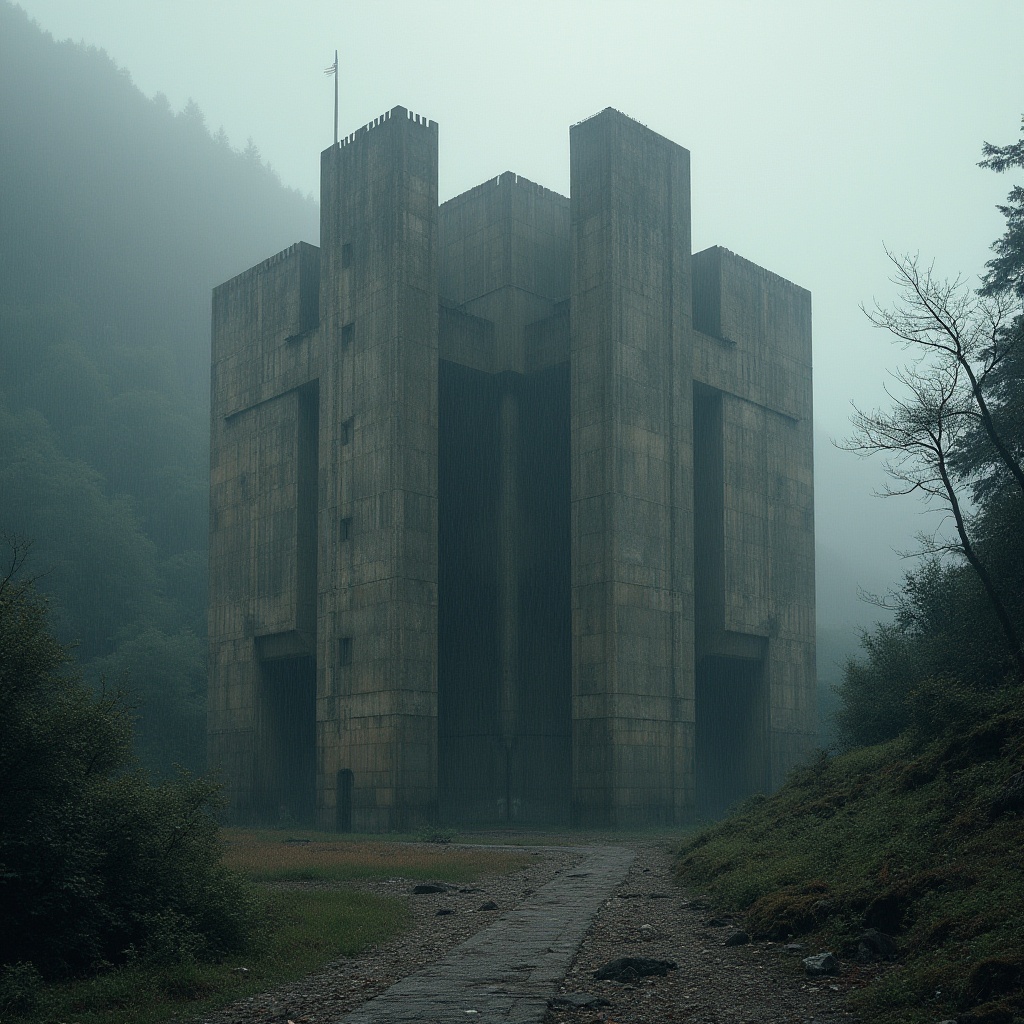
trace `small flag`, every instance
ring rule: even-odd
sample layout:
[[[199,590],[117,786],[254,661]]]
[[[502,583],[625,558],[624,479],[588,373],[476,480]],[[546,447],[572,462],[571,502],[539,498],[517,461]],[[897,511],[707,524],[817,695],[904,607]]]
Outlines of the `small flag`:
[[[339,82],[340,76],[338,72],[339,66],[338,50],[336,48],[334,62],[324,70],[324,74],[328,76],[333,76],[335,80],[334,85],[334,136],[335,146],[338,142],[339,91]]]

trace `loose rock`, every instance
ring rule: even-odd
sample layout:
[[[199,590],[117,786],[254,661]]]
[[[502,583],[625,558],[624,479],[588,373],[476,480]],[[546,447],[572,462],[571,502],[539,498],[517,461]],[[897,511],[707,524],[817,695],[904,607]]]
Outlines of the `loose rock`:
[[[548,999],[548,1006],[554,1009],[558,1008],[577,1009],[595,1009],[612,1006],[610,1001],[600,996],[584,993],[566,993]]]
[[[563,985],[564,992],[599,990],[614,1003],[610,1009],[588,1010],[549,1007],[550,1024],[596,1024],[604,1017],[617,1022],[642,1021],[646,1024],[698,1024],[710,1021],[780,1024],[814,1020],[815,1024],[850,1024],[852,1019],[843,999],[847,985],[840,979],[808,980],[799,959],[782,956],[782,944],[753,943],[726,950],[720,943],[743,924],[736,918],[732,928],[714,932],[703,924],[711,916],[731,917],[724,907],[712,907],[701,893],[672,888],[675,876],[673,857],[664,844],[640,844],[634,867],[616,896],[638,894],[642,900],[613,898],[601,908]],[[679,967],[664,977],[643,978],[627,985],[595,980],[588,987],[592,972],[613,958],[638,953],[677,961]],[[643,922],[655,928],[658,938],[641,944],[638,933]],[[647,902],[648,889],[672,894],[670,899]]]
[[[827,975],[836,975],[840,973],[839,963],[833,954],[828,952],[804,958],[803,963],[808,976],[815,977]]]
[[[750,935],[745,931],[739,930],[732,933],[724,940],[723,945],[728,947],[743,945],[750,943]]]
[[[499,909],[498,904],[492,900],[489,900],[479,906],[478,911],[484,912],[487,911],[495,911]]]
[[[677,964],[673,961],[642,957],[621,957],[607,963],[594,972],[593,976],[599,980],[610,980],[620,982],[627,982],[634,981],[641,977],[652,976],[666,976],[668,971],[677,969]]]
[[[412,887],[411,892],[416,895],[444,893],[448,891],[448,886],[438,883],[421,883]]]
[[[865,931],[858,940],[857,954],[859,959],[863,961],[870,961],[876,959],[892,959],[897,954],[897,944],[892,937],[885,933],[873,928]]]

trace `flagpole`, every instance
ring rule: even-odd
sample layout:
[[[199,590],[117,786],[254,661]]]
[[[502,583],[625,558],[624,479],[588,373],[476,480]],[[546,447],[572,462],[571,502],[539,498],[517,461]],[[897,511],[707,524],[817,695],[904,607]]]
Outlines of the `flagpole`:
[[[338,52],[336,49],[335,56],[335,72],[334,76],[335,80],[334,101],[334,144],[338,145],[338,122],[339,90],[338,81],[339,77]]]

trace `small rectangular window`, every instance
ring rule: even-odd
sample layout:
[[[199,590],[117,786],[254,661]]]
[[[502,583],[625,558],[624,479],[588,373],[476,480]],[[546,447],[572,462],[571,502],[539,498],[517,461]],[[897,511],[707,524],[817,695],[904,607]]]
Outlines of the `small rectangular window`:
[[[355,327],[354,322],[350,322],[342,326],[341,335],[341,343],[343,348],[349,348],[353,345]]]
[[[348,445],[352,442],[353,430],[353,419],[351,417],[342,422],[340,430],[340,442],[343,446]]]
[[[341,263],[342,269],[347,269],[351,267],[352,263],[352,243],[343,243],[341,250]]]
[[[338,667],[344,667],[352,665],[352,637],[342,637],[338,639]]]
[[[349,540],[351,535],[352,519],[351,517],[345,517],[340,520],[339,529],[339,537],[340,541],[344,542]]]

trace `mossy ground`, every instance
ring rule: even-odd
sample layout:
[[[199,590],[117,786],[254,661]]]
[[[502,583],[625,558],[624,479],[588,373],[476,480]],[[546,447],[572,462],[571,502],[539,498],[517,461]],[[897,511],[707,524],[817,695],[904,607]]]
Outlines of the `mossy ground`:
[[[922,744],[905,738],[838,756],[821,756],[795,772],[782,790],[771,798],[756,798],[682,846],[678,871],[688,885],[698,885],[724,908],[746,913],[747,928],[755,937],[780,940],[805,936],[852,960],[860,933],[871,926],[896,937],[900,952],[893,966],[850,994],[851,1007],[866,1021],[915,1024],[955,1017],[962,1024],[1000,1024],[1024,1019],[1024,805],[1018,785],[1024,761],[1024,711],[1009,708],[965,732]]]

